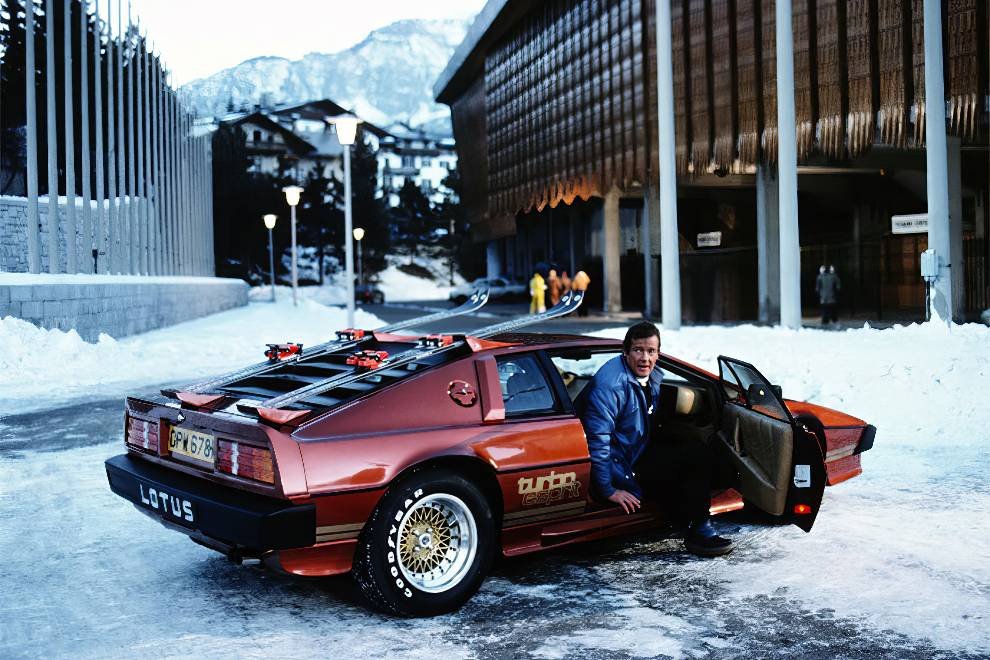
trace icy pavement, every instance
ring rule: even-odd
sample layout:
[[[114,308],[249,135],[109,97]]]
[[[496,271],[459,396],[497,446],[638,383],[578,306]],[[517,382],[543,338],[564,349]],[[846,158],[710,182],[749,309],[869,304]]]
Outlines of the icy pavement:
[[[814,530],[807,535],[792,527],[764,527],[742,518],[722,519],[719,526],[737,540],[736,552],[712,561],[684,555],[678,542],[657,534],[593,543],[501,563],[479,594],[458,613],[428,620],[394,620],[365,610],[346,579],[312,580],[282,576],[251,566],[238,567],[145,517],[108,491],[102,460],[121,451],[119,407],[97,405],[87,414],[64,409],[0,418],[0,657],[62,656],[85,657],[313,657],[340,649],[355,657],[552,657],[851,657],[930,658],[990,657],[990,405],[990,329],[976,325],[946,328],[928,325],[882,330],[824,331],[703,327],[663,333],[663,350],[714,371],[716,355],[727,354],[752,362],[792,398],[809,399],[859,416],[878,426],[876,446],[864,456],[864,475],[828,490]],[[215,333],[176,332],[177,346],[203,341],[184,367],[194,371],[196,355],[212,356],[241,331],[218,324]],[[94,379],[120,368],[137,380],[141,369],[123,361],[148,354],[119,341],[110,366],[92,361]],[[90,359],[71,341],[65,354],[54,340],[40,347],[48,365]],[[251,324],[271,328],[294,310],[253,304]],[[38,377],[51,383],[60,372],[56,367]],[[248,360],[254,361],[259,340],[253,340]],[[318,317],[322,310],[298,310]]]

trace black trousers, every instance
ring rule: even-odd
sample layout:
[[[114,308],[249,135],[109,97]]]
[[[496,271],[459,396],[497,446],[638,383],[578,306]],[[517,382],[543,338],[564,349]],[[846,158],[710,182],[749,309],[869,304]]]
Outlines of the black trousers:
[[[714,456],[708,444],[695,438],[679,438],[659,431],[653,434],[650,442],[634,469],[637,481],[643,489],[644,497],[655,502],[670,515],[672,523],[686,525],[706,519],[709,513],[713,473]]]
[[[822,324],[824,325],[830,322],[837,322],[837,303],[821,303],[822,315]]]

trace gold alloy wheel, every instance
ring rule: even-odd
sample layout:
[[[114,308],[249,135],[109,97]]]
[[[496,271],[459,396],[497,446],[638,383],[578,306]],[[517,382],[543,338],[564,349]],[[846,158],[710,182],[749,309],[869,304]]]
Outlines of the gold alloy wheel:
[[[434,593],[445,591],[457,585],[469,571],[477,551],[477,532],[473,514],[465,503],[455,496],[441,493],[428,496],[421,500],[403,516],[397,530],[398,563],[404,577],[414,586],[423,591]]]

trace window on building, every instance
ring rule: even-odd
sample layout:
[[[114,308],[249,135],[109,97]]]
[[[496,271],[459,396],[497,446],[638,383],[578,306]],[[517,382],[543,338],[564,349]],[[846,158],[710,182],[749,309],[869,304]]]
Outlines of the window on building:
[[[402,157],[402,167],[415,167],[415,158],[412,156],[406,155]]]
[[[254,130],[252,136],[252,140],[255,142],[260,142],[262,138],[261,135],[261,131],[259,130]]]

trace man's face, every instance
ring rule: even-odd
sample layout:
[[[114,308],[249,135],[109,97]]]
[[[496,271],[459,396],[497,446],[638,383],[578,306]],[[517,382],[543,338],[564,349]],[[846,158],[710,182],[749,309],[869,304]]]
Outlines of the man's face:
[[[626,360],[629,367],[638,378],[646,377],[650,375],[658,359],[660,343],[656,336],[651,336],[647,338],[637,339],[632,341],[630,349],[625,355]]]

